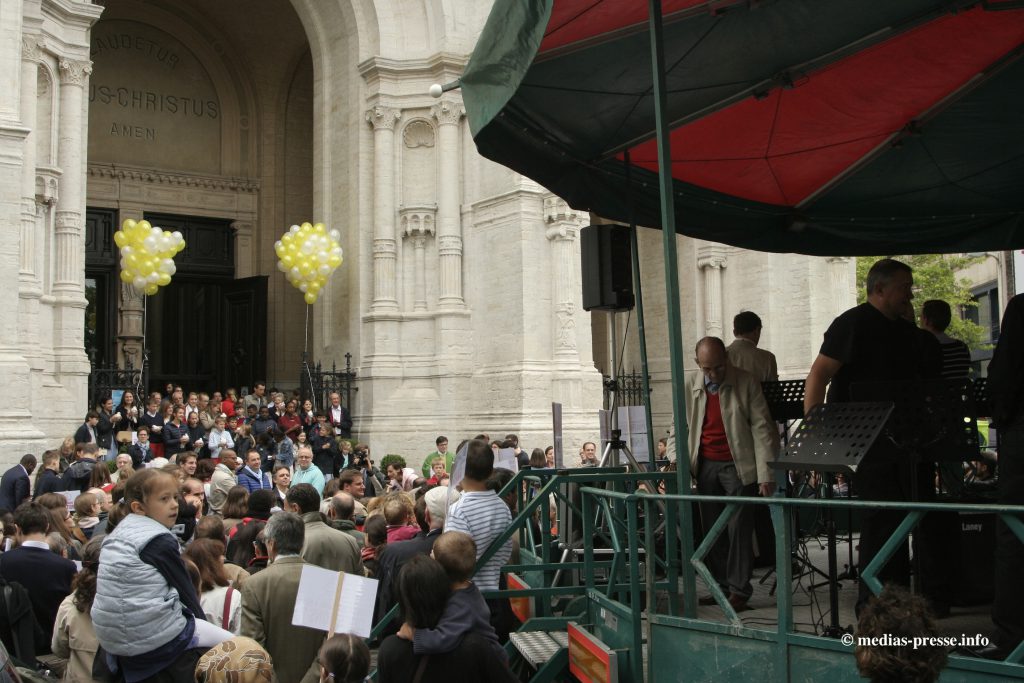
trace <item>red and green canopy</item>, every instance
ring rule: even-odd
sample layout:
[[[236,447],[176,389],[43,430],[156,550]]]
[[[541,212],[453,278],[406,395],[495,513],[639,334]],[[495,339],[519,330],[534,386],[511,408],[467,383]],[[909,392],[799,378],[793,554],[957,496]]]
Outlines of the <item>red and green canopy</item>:
[[[682,234],[764,251],[838,255],[998,250],[1024,247],[1024,5],[1018,1],[855,0],[663,0],[665,70],[676,229]],[[474,139],[481,154],[536,180],[578,208],[641,225],[660,226],[653,86],[646,0],[497,0],[461,82]]]

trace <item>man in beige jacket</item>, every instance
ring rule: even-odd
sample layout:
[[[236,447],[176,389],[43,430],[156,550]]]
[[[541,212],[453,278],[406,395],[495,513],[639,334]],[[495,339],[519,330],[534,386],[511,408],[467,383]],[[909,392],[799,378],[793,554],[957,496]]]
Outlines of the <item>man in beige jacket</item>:
[[[774,354],[766,350],[758,348],[762,329],[762,321],[756,313],[749,311],[742,311],[734,317],[733,326],[733,332],[735,339],[727,348],[728,360],[733,367],[740,368],[753,374],[758,381],[778,381],[778,375],[777,360]]]
[[[778,436],[759,382],[752,374],[730,365],[725,345],[718,337],[704,337],[695,347],[699,372],[689,381],[688,413],[690,469],[700,496],[770,496],[776,487],[768,464],[775,458],[778,447]],[[708,568],[726,593],[734,610],[745,610],[751,594],[753,510],[746,505],[729,522],[727,535],[721,536],[706,558]],[[708,531],[724,508],[724,504],[709,501],[700,505],[704,529]],[[704,604],[714,603],[705,599]]]

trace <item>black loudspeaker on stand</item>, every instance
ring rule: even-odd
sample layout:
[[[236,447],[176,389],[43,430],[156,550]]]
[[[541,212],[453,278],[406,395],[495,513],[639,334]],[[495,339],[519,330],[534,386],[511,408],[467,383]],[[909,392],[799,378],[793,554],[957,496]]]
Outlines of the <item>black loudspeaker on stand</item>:
[[[632,273],[632,262],[630,242],[630,228],[622,225],[595,225],[582,228],[580,235],[582,282],[582,304],[585,311],[602,310],[616,311],[632,309],[635,302]]]

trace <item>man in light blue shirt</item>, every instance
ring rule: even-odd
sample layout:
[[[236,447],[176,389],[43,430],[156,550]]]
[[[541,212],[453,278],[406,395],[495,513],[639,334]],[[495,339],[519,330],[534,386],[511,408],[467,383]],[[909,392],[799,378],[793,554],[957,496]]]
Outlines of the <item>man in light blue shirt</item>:
[[[317,492],[322,495],[325,484],[325,479],[321,470],[312,464],[313,456],[312,451],[307,445],[299,448],[296,457],[296,467],[293,474],[291,482],[291,486],[302,483],[306,483],[312,485]]]

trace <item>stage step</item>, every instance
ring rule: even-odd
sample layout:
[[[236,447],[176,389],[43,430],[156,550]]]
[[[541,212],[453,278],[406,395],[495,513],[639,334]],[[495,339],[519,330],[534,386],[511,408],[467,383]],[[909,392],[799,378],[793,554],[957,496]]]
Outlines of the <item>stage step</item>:
[[[534,668],[539,668],[555,656],[559,651],[568,647],[568,634],[563,631],[527,631],[510,633],[510,641],[523,658]]]

